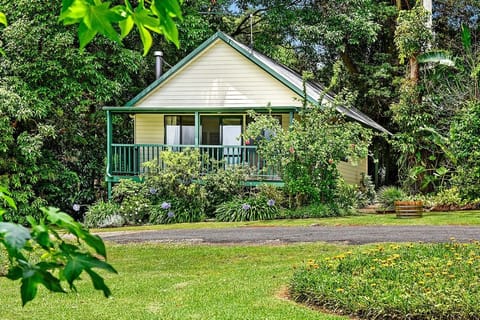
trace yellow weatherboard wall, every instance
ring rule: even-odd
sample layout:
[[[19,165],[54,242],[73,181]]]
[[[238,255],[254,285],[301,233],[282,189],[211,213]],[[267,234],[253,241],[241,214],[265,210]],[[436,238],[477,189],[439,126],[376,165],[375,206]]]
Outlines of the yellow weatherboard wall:
[[[368,162],[366,158],[360,160],[355,164],[348,162],[340,162],[338,166],[339,171],[346,183],[359,185],[362,178],[362,173],[367,175],[368,171]]]

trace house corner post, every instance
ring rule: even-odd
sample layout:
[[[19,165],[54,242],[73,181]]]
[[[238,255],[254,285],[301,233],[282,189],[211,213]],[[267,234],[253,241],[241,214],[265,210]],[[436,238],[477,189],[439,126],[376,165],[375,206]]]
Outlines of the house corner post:
[[[106,112],[107,132],[107,137],[106,135],[107,142],[107,146],[106,155],[107,159],[106,171],[107,189],[107,193],[108,199],[111,199],[112,184],[111,165],[111,159],[112,137],[112,116],[111,111],[107,110]]]
[[[289,128],[292,124],[294,119],[294,113],[295,112],[291,111],[289,113]]]

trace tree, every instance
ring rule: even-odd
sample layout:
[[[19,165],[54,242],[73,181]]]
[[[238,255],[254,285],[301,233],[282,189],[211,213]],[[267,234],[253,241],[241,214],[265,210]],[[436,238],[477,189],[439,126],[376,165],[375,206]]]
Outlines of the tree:
[[[21,279],[21,296],[23,305],[35,298],[40,283],[53,292],[65,292],[60,283],[65,280],[74,291],[76,282],[84,270],[89,275],[95,288],[102,291],[107,298],[111,294],[102,277],[92,269],[98,268],[113,272],[117,271],[105,261],[106,257],[105,245],[100,237],[91,234],[80,224],[74,221],[72,217],[53,208],[41,208],[42,214],[39,222],[30,216],[26,217],[32,229],[10,222],[3,222],[4,209],[0,209],[0,243],[6,250],[9,259],[8,278],[14,280]],[[16,77],[27,70],[20,65],[4,67],[0,92],[2,103],[2,122],[0,126],[1,137],[0,150],[3,154],[0,162],[3,178],[19,189],[24,204],[29,202],[35,184],[50,175],[59,180],[63,179],[50,165],[55,165],[66,171],[66,164],[55,158],[55,153],[45,147],[45,139],[56,139],[55,127],[53,123],[37,124],[52,112],[61,118],[64,114],[62,108],[51,104],[49,100],[51,92],[42,89],[41,80],[45,80],[63,70],[56,60],[47,65],[47,71],[30,74],[34,80],[24,82]],[[93,39],[98,32],[118,42],[131,31],[133,26],[137,24],[146,54],[151,45],[151,36],[147,29],[157,32],[163,32],[168,39],[178,44],[176,27],[171,19],[176,16],[181,18],[177,0],[152,1],[150,9],[146,9],[142,0],[134,11],[127,0],[126,5],[110,9],[108,3],[104,3],[100,0],[63,0],[62,12],[60,18],[66,24],[78,23],[80,44],[81,49]],[[26,2],[22,16],[15,7],[18,3],[13,4],[3,3],[4,7],[8,7],[17,15],[20,22],[16,27],[32,27],[33,33],[22,33],[30,36],[24,44],[33,38],[35,45],[40,46],[36,52],[50,54],[70,48],[73,38],[64,30],[60,29],[57,41],[44,41],[41,37],[43,30],[30,23],[35,19],[50,22],[54,21],[49,13],[42,10],[43,15],[37,16],[35,9]],[[0,201],[6,203],[11,210],[16,211],[17,205],[5,187],[0,187]],[[58,232],[62,230],[71,233],[78,243],[68,242]],[[111,22],[119,22],[123,34],[119,37],[111,26]],[[71,106],[78,88],[74,86],[73,92],[65,97]],[[85,107],[92,114],[91,106],[87,103],[80,106],[80,113],[86,112]],[[91,71],[90,76],[98,81],[94,74],[98,66],[88,69],[86,65],[84,71]],[[34,93],[29,100],[15,91]],[[7,25],[5,13],[0,12],[0,24]],[[6,55],[17,43],[7,41]],[[61,90],[57,94],[69,92],[64,83],[59,83]],[[36,50],[28,51],[27,55],[30,59]],[[43,173],[44,177],[34,178],[38,173]],[[38,198],[37,206],[42,203],[42,198]],[[63,62],[77,62],[66,58]],[[10,29],[11,35],[15,35],[16,30]],[[79,73],[80,78],[88,73]],[[24,18],[33,13],[34,17]],[[87,64],[95,61],[87,59]],[[14,64],[10,59],[7,64]]]
[[[91,204],[97,198],[96,189],[103,179],[105,151],[100,146],[105,142],[104,123],[104,114],[101,110],[101,106],[122,104],[147,84],[143,80],[148,69],[143,58],[137,51],[125,48],[103,37],[96,37],[85,50],[79,50],[75,28],[61,25],[57,21],[61,1],[38,2],[33,6],[30,1],[21,0],[14,3],[10,1],[0,1],[2,7],[8,15],[11,24],[2,30],[1,38],[5,55],[0,66],[0,113],[2,117],[0,124],[1,137],[0,144],[0,182],[14,194],[19,210],[14,213],[11,209],[3,218],[24,223],[27,215],[38,216],[40,206],[54,205],[73,215],[72,204]]]

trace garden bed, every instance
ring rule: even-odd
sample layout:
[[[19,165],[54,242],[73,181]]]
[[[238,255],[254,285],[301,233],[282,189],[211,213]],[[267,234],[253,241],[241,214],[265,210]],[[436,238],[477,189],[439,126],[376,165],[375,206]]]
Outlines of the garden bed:
[[[296,301],[367,319],[477,319],[480,312],[480,285],[478,271],[480,264],[480,243],[460,244],[454,241],[446,244],[379,245],[368,249],[364,248],[317,260],[310,260],[295,272],[289,292]]]

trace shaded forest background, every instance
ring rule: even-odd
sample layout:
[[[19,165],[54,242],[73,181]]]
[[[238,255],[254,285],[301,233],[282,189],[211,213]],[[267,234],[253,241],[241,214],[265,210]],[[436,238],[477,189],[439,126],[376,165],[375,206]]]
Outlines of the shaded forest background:
[[[252,41],[255,49],[299,72],[311,71],[317,81],[326,85],[335,93],[353,95],[355,106],[396,135],[387,141],[378,137],[370,157],[376,185],[398,183],[411,193],[430,193],[457,186],[465,199],[478,199],[480,192],[480,151],[476,150],[480,142],[480,112],[478,80],[480,69],[478,47],[480,3],[476,0],[434,0],[431,29],[428,20],[428,15],[413,1],[335,0],[265,0],[261,1],[227,0],[186,0],[182,3],[184,18],[179,24],[180,49],[155,34],[152,50],[163,50],[166,70],[188,54],[217,30],[221,30],[247,45]],[[105,148],[105,116],[101,108],[106,105],[122,105],[154,80],[153,56],[142,56],[142,44],[139,36],[134,32],[120,45],[103,37],[97,37],[83,51],[79,50],[76,26],[65,26],[57,21],[62,1],[19,0],[13,1],[0,0],[0,7],[9,17],[9,25],[1,29],[0,39],[5,55],[0,61],[0,182],[11,190],[18,203],[19,212],[6,218],[22,222],[25,216],[37,214],[39,206],[53,204],[79,218],[84,208],[104,196]],[[115,136],[130,140],[128,119],[117,118]],[[82,204],[80,213],[73,211],[72,204]],[[453,61],[454,65],[437,64],[444,59]],[[418,67],[417,77],[412,78],[412,70]]]

